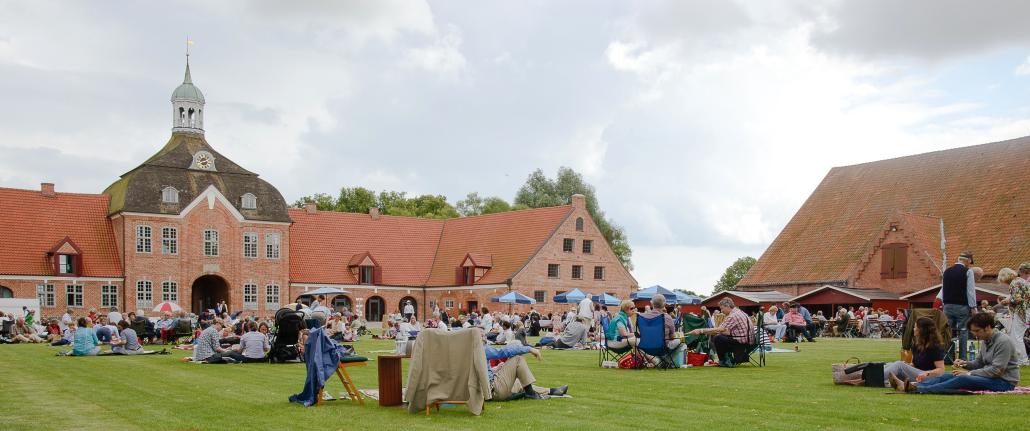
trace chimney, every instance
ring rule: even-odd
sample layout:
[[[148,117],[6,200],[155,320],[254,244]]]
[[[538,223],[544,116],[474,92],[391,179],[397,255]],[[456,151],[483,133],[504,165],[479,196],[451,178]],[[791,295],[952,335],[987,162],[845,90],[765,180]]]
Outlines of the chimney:
[[[304,207],[307,213],[309,214],[313,214],[317,213],[317,207],[316,203],[312,202],[307,202]]]
[[[369,214],[372,220],[377,220],[380,218],[380,214],[379,209],[378,207],[370,207],[369,210]]]
[[[41,192],[42,196],[47,197],[56,197],[55,189],[55,185],[52,183],[41,183]]]
[[[581,208],[586,209],[586,202],[584,194],[575,194],[571,196],[570,201],[571,205],[575,208]]]

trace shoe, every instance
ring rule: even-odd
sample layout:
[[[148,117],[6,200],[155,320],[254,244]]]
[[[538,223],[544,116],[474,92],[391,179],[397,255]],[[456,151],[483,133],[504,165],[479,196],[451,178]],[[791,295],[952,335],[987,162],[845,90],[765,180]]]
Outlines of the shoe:
[[[230,357],[224,357],[223,356],[222,361],[228,364],[235,364],[239,363],[239,361]]]
[[[549,395],[554,396],[562,396],[566,394],[568,389],[568,385],[563,385],[563,386],[556,388],[551,388],[549,392]]]
[[[895,374],[889,372],[888,378],[890,385],[895,391],[900,392],[905,392],[905,387],[904,382],[897,378]]]
[[[546,398],[543,396],[535,391],[527,391],[525,392],[524,393],[524,397],[528,399],[542,400]]]

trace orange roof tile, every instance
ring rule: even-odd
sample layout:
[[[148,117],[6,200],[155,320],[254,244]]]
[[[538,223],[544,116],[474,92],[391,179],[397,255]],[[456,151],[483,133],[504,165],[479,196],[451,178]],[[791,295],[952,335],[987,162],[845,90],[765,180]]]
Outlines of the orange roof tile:
[[[777,284],[808,283],[847,280],[872,246],[889,217],[896,211],[939,217],[944,220],[949,260],[953,262],[956,256],[952,250],[969,250],[973,252],[976,265],[983,267],[986,274],[995,274],[1000,267],[1011,266],[1030,259],[1030,167],[1030,136],[1006,141],[928,153],[850,166],[833,168],[738,285],[744,287]],[[909,218],[930,250],[939,250],[939,234],[930,234],[938,228],[932,221]]]
[[[522,210],[481,216],[442,220],[389,216],[384,215],[373,221],[368,214],[319,211],[313,214],[303,209],[289,209],[289,215],[295,221],[290,229],[290,265],[291,281],[301,283],[352,284],[357,282],[347,267],[355,257],[368,252],[384,270],[382,284],[398,286],[455,286],[455,268],[461,265],[464,258],[471,254],[478,265],[492,267],[476,284],[502,283],[516,274],[536,252],[571,211],[573,207],[567,206]]]
[[[0,274],[48,276],[53,274],[53,269],[46,254],[68,236],[81,251],[82,261],[82,276],[111,277],[121,277],[123,273],[119,258],[112,226],[107,216],[108,197],[103,195],[68,193],[58,193],[53,197],[45,197],[37,190],[0,188],[0,265]]]

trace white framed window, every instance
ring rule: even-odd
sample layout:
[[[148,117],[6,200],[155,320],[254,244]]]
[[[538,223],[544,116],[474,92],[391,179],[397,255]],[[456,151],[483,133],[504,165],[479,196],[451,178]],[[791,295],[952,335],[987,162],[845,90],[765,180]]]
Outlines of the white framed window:
[[[204,250],[204,256],[219,256],[219,231],[212,229],[203,230]]]
[[[55,289],[54,285],[50,284],[46,284],[44,285],[37,285],[37,296],[39,300],[42,307],[55,307]]]
[[[256,209],[256,196],[250,193],[245,193],[241,198],[241,205],[243,209]]]
[[[280,233],[267,233],[265,236],[266,254],[266,258],[271,259],[280,259]]]
[[[258,258],[258,234],[256,233],[249,232],[243,234],[243,253],[244,257],[249,258]]]
[[[452,300],[445,300],[445,307],[448,308],[453,308],[454,306],[454,301]]]
[[[177,189],[170,186],[168,186],[162,189],[162,203],[170,204],[174,204],[179,202],[179,194]]]
[[[265,290],[265,301],[267,310],[278,310],[280,303],[280,286],[276,284],[267,284]]]
[[[136,225],[136,249],[137,253],[152,253],[152,230],[150,226],[144,225]]]
[[[251,310],[257,309],[257,305],[258,289],[257,285],[250,283],[244,284],[243,295],[244,309]]]
[[[117,294],[117,285],[102,285],[101,288],[101,307],[107,308],[112,307],[118,307]]]
[[[69,307],[83,307],[83,285],[70,284],[66,286],[66,292],[67,300],[66,305]]]
[[[141,308],[145,309],[153,306],[153,282],[146,280],[141,280],[137,282],[136,298],[137,302],[137,308]]]
[[[75,274],[75,256],[71,255],[64,254],[60,254],[58,257],[58,273],[63,274]]]
[[[173,281],[163,281],[162,284],[161,298],[163,302],[170,302],[177,303],[178,294],[177,283]]]
[[[177,240],[178,241],[177,228],[173,227],[162,227],[162,253],[165,254],[174,255],[178,253]]]

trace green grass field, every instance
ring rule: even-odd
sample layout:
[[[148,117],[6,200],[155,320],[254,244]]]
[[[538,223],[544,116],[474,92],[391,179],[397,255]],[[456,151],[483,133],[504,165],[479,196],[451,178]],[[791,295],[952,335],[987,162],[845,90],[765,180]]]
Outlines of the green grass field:
[[[1020,429],[1025,426],[1030,396],[929,396],[886,394],[890,389],[833,386],[829,365],[855,355],[865,361],[896,359],[898,340],[852,340],[822,339],[817,343],[801,344],[802,352],[769,354],[767,367],[709,368],[640,371],[597,368],[597,351],[545,351],[543,362],[530,362],[541,385],[569,384],[572,399],[530,400],[488,403],[482,417],[471,416],[461,405],[430,416],[408,414],[403,408],[380,408],[373,400],[363,407],[344,401],[308,408],[287,402],[288,395],[301,391],[305,376],[304,364],[193,365],[179,361],[188,352],[178,351],[166,356],[70,358],[53,356],[58,349],[40,345],[0,345],[0,362],[3,372],[0,388],[4,400],[0,429],[158,429],[163,430],[186,429],[214,430],[319,428],[326,429],[533,429],[540,430],[642,428],[649,429],[958,429]],[[360,389],[377,386],[375,362],[366,367],[350,369]],[[360,353],[391,348],[392,342],[365,340],[355,344]],[[337,379],[328,387],[335,394],[343,390]]]

